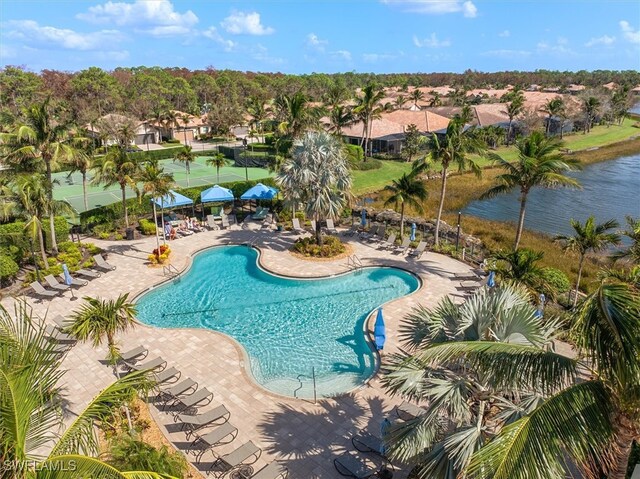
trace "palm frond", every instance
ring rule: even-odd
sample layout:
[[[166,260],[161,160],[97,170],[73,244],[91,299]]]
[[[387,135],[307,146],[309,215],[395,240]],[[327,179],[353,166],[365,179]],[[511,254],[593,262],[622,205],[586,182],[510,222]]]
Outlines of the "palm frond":
[[[134,471],[122,472],[104,462],[92,457],[71,454],[53,456],[38,465],[38,470],[35,477],[37,479],[84,479],[88,478],[97,479],[178,479],[171,476],[148,471]]]

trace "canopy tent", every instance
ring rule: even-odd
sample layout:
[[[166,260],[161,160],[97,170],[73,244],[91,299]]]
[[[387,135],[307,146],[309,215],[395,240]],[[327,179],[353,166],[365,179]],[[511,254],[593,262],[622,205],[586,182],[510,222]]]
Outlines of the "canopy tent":
[[[218,185],[214,185],[214,186],[205,190],[201,192],[201,203],[218,202],[225,202],[234,200],[234,196],[232,191],[226,188],[222,187]]]
[[[157,205],[164,209],[170,209],[189,205],[193,205],[193,200],[170,189],[170,193],[159,198],[153,198],[152,201]]]
[[[254,186],[241,195],[241,200],[272,200],[278,194],[278,190],[272,187],[259,183]]]

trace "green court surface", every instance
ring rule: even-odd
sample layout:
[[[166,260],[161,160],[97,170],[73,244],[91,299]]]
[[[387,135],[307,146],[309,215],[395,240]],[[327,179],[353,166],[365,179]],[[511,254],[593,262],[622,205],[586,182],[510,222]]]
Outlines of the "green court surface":
[[[73,173],[70,177],[66,172],[55,173],[54,198],[61,200],[66,200],[79,213],[85,211],[82,187],[82,177],[80,173]],[[114,185],[106,189],[100,186],[94,186],[90,184],[91,178],[89,174],[87,190],[88,209],[110,204],[121,200],[121,193],[118,185]],[[195,162],[190,165],[189,186],[194,187],[219,183],[215,168],[206,165],[206,157],[197,157]],[[227,166],[220,169],[220,183],[239,181],[244,181],[248,175],[249,180],[260,179],[274,175],[264,168],[244,168]],[[187,187],[187,178],[184,164],[169,159],[159,161],[165,172],[173,174],[176,184],[180,187]],[[132,198],[136,194],[128,187],[126,193],[127,198]]]

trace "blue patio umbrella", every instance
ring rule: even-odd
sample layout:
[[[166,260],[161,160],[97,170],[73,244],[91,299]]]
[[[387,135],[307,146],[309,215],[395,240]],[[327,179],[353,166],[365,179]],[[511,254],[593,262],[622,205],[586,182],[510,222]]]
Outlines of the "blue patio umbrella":
[[[412,223],[411,228],[411,232],[410,241],[415,241],[416,237],[416,229],[417,227],[415,223]]]
[[[361,224],[364,228],[366,226],[367,218],[366,219],[367,214],[366,209],[363,208],[361,212]]]
[[[170,193],[159,198],[151,199],[157,205],[164,209],[170,209],[193,204],[193,200],[183,195],[172,190],[170,190]]]
[[[377,314],[376,320],[374,328],[374,335],[375,343],[377,350],[383,350],[386,338],[385,327],[382,308],[379,308]]]
[[[213,186],[201,192],[201,203],[216,202],[222,202],[233,201],[234,197],[233,192],[229,189],[222,187],[218,185]]]
[[[490,271],[489,274],[487,282],[487,286],[490,288],[491,288],[495,287],[496,283],[495,282],[495,271]]]
[[[278,194],[278,190],[272,187],[259,183],[254,186],[248,190],[244,192],[241,196],[241,200],[271,200]]]

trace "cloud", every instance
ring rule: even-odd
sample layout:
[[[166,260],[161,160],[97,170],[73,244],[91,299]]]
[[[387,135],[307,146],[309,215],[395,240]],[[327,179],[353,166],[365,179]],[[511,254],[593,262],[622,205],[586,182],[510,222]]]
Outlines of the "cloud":
[[[321,40],[317,35],[313,33],[309,33],[306,38],[306,45],[311,48],[320,51],[324,51],[324,47],[328,44],[328,40]]]
[[[528,58],[532,53],[531,51],[523,50],[500,49],[496,50],[492,50],[481,53],[482,56],[496,57],[499,58],[515,60],[520,59]]]
[[[388,54],[366,53],[362,55],[363,61],[367,63],[376,63],[380,61],[385,61],[394,60],[396,57],[396,55]]]
[[[255,50],[250,53],[251,57],[255,60],[274,65],[280,65],[286,62],[282,57],[276,57],[269,55],[267,48],[260,44],[255,46]]]
[[[586,47],[591,47],[597,45],[603,45],[608,46],[612,45],[615,41],[615,37],[611,37],[607,35],[604,35],[600,37],[595,38],[597,37],[592,38],[587,42],[585,44]]]
[[[502,38],[510,37],[510,31],[508,30],[504,30],[497,35],[500,37],[504,37]]]
[[[465,1],[459,0],[381,0],[382,3],[392,5],[400,5],[406,11],[428,14],[440,14],[457,13],[462,12],[465,17],[469,18],[473,18],[477,16],[477,8],[473,2],[469,0]]]
[[[575,52],[567,46],[569,41],[563,37],[559,37],[554,44],[544,41],[539,42],[536,46],[537,53],[544,54],[569,55],[575,55]]]
[[[95,24],[112,24],[118,26],[134,26],[136,32],[159,36],[183,35],[190,32],[192,27],[198,22],[198,18],[190,9],[183,13],[176,12],[170,0],[156,0],[152,1],[136,0],[132,3],[107,1],[107,3],[90,7],[86,13],[77,14],[76,18]]]
[[[620,27],[623,33],[625,39],[629,42],[636,44],[640,44],[640,30],[634,30],[628,22],[623,20],[619,22]]]
[[[215,27],[212,26],[202,32],[202,34],[205,37],[219,44],[223,47],[225,51],[229,52],[233,50],[237,47],[237,43],[227,39],[224,39],[220,34]]]
[[[420,48],[426,47],[431,48],[438,48],[449,47],[451,44],[450,40],[438,40],[436,33],[431,33],[430,37],[420,40],[415,34],[413,37],[413,41],[414,45]]]
[[[352,55],[350,51],[344,50],[338,50],[330,53],[332,56],[342,60],[349,61],[353,60],[352,59]]]
[[[247,13],[243,12],[234,12],[221,22],[222,27],[228,32],[232,34],[244,34],[261,36],[262,35],[271,35],[275,30],[270,27],[266,27],[261,24],[260,14],[256,12]]]
[[[103,50],[106,46],[110,46],[123,40],[124,36],[118,30],[103,30],[94,32],[84,33],[77,32],[69,29],[61,29],[49,26],[40,26],[37,22],[30,20],[16,20],[7,22],[4,26],[7,37],[19,40],[25,45],[44,49],[55,47],[71,50],[86,51],[94,51]]]

